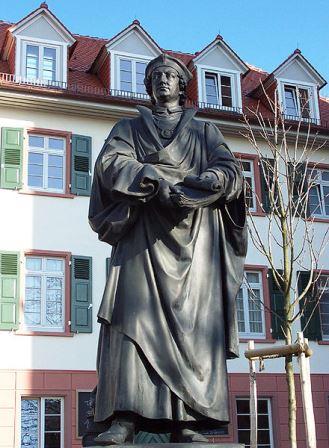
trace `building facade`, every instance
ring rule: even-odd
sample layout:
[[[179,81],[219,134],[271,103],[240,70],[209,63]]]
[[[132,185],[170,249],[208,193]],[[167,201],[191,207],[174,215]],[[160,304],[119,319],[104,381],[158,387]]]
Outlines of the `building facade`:
[[[0,194],[3,213],[0,228],[0,447],[80,447],[89,393],[97,383],[95,368],[98,334],[97,313],[106,279],[107,265],[112,247],[98,241],[87,220],[93,166],[100,150],[113,125],[121,118],[137,116],[136,104],[151,105],[143,83],[145,67],[150,60],[164,52],[180,58],[194,74],[188,89],[188,103],[197,109],[197,119],[212,121],[219,127],[233,152],[240,158],[249,189],[249,208],[265,238],[266,199],[258,155],[243,136],[243,113],[252,118],[250,111],[258,108],[263,117],[271,119],[272,113],[264,98],[264,89],[270,95],[276,88],[288,122],[293,124],[301,120],[324,144],[314,157],[317,168],[317,176],[310,201],[316,237],[329,227],[329,167],[328,161],[329,115],[329,100],[320,96],[319,91],[326,82],[298,49],[270,74],[244,63],[220,36],[197,54],[186,54],[162,49],[136,20],[113,38],[102,39],[72,34],[44,4],[15,24],[0,21],[0,93],[1,161]],[[244,271],[255,296],[251,301],[249,287],[244,283],[238,296],[239,326],[241,341],[241,358],[228,362],[229,376],[231,421],[228,427],[208,434],[210,441],[247,442],[250,429],[248,364],[243,355],[248,340],[253,339],[259,347],[280,343],[282,333],[271,311],[279,299],[264,257],[250,244]],[[314,352],[311,363],[313,395],[318,448],[329,446],[329,295],[325,281],[323,295],[306,333]],[[259,446],[265,448],[288,447],[287,391],[283,360],[271,360],[258,376],[259,410]],[[300,390],[297,377],[297,426],[299,447],[306,447]],[[323,251],[321,264],[329,272],[328,252]],[[140,434],[140,441],[149,436]]]

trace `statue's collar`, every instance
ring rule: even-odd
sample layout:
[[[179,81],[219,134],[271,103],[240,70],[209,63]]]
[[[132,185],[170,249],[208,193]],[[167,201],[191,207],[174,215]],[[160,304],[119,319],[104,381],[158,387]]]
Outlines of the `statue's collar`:
[[[155,105],[152,110],[153,113],[159,115],[170,115],[183,112],[183,108],[180,106],[168,107],[164,107],[156,105]]]
[[[151,109],[144,106],[137,106],[137,110],[139,111],[143,121],[145,125],[153,139],[155,146],[155,148],[159,151],[163,146],[158,135],[154,122]],[[182,130],[189,122],[193,118],[196,113],[196,109],[188,108],[186,109],[182,109],[182,116],[180,121],[177,126],[176,130],[173,137],[173,142]],[[169,144],[166,148],[168,148]]]

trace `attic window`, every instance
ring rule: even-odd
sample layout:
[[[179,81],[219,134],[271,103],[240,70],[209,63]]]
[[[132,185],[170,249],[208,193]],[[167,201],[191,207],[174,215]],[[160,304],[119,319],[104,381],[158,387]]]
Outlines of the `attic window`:
[[[142,94],[146,94],[144,82],[145,71],[147,63],[143,61],[127,58],[119,58],[119,90],[124,92],[128,92]]]
[[[300,86],[284,85],[284,99],[285,113],[287,116],[292,118],[297,117],[305,118],[307,119],[311,118],[311,93],[309,88],[302,87]]]
[[[45,81],[56,81],[56,48],[37,45],[32,45],[28,44],[26,45],[25,68],[25,75],[28,80],[35,79],[39,79]]]
[[[232,97],[232,77],[228,75],[224,75],[217,73],[205,72],[205,91],[206,103],[231,108],[233,104]]]

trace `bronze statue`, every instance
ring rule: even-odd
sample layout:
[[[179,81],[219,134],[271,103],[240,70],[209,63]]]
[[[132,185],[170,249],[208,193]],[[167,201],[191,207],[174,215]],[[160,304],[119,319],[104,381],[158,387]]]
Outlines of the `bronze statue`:
[[[94,420],[110,426],[95,439],[98,444],[109,445],[132,441],[135,426],[139,421],[167,424],[179,442],[204,442],[208,440],[196,431],[211,421],[218,426],[229,421],[226,359],[238,357],[238,341],[235,299],[242,280],[247,242],[243,193],[243,181],[239,164],[231,153],[220,132],[214,124],[194,119],[195,109],[184,109],[187,83],[193,76],[179,59],[162,54],[147,65],[144,83],[152,100],[153,108],[139,107],[140,116],[134,119],[123,119],[114,126],[96,162],[89,214],[90,224],[101,240],[113,246],[110,270],[98,317],[101,324],[97,366],[99,380],[97,388]]]

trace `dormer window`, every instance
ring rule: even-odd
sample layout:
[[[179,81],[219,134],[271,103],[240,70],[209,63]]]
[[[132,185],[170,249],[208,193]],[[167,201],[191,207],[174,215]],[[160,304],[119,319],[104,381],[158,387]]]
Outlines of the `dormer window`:
[[[213,105],[218,105],[231,108],[233,106],[232,91],[232,80],[231,76],[227,75],[223,75],[218,73],[205,72],[205,89],[206,103]]]
[[[301,118],[306,119],[315,118],[312,110],[312,100],[311,102],[312,93],[310,88],[301,86],[297,86],[285,84],[284,87],[284,111],[288,118],[292,119]]]
[[[119,76],[120,90],[126,92],[131,92],[135,93],[146,94],[144,82],[145,70],[148,63],[140,60],[124,58],[119,58]]]
[[[223,72],[202,68],[200,78],[199,76],[200,94],[200,107],[208,108],[212,108],[230,111],[239,111],[241,107],[240,76],[238,73]]]
[[[56,73],[57,61],[57,52],[55,47],[39,45],[25,44],[25,77],[29,80],[37,80],[47,82],[55,81],[59,79]]]

